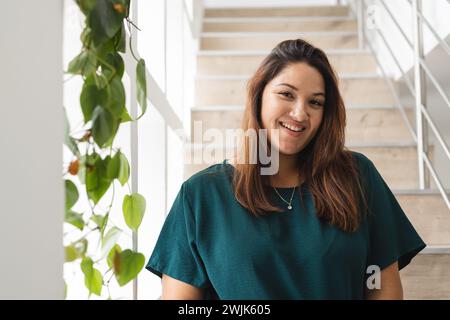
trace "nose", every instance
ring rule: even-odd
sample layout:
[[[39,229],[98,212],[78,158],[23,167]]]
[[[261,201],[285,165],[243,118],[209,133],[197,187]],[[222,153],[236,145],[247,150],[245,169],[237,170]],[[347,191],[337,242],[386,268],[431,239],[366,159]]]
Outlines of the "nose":
[[[310,119],[309,118],[309,116],[307,108],[307,102],[304,101],[300,99],[294,105],[292,109],[289,114],[293,119],[299,121],[299,122]]]

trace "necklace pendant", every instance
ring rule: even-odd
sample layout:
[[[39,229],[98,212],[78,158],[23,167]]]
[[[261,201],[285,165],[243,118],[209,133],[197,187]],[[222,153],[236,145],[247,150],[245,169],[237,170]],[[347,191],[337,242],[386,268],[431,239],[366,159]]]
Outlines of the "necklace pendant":
[[[287,207],[290,211],[292,208],[292,206],[290,205]]]

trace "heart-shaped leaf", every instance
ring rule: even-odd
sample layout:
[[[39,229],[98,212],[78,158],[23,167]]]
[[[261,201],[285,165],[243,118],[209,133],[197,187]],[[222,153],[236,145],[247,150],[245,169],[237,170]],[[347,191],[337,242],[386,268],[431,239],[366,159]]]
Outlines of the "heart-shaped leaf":
[[[67,210],[65,216],[65,222],[71,224],[76,227],[82,231],[84,228],[85,223],[84,222],[83,218],[83,214],[75,212],[71,210]]]
[[[106,234],[103,238],[102,241],[102,256],[105,256],[114,246],[120,237],[122,232],[120,229],[116,227],[112,227]]]
[[[97,59],[94,53],[89,50],[83,50],[80,54],[75,57],[68,65],[68,73],[75,74],[83,75],[87,77],[96,71],[97,67]]]
[[[113,266],[114,273],[118,282],[120,286],[124,286],[130,281],[134,279],[139,273],[143,267],[145,262],[145,257],[142,253],[134,252],[129,249],[127,249],[117,254],[116,252],[114,261]]]
[[[87,161],[88,162],[95,160],[94,164],[90,164],[91,168],[87,169],[86,178],[86,186],[89,198],[93,200],[94,204],[97,204],[98,202],[110,187],[112,180],[107,178],[105,163],[103,159],[99,156],[90,155]]]
[[[66,201],[66,210],[70,210],[75,204],[78,201],[79,195],[78,191],[74,183],[70,180],[65,180]]]
[[[141,106],[142,112],[138,119],[144,115],[146,111],[147,107],[147,93],[146,72],[145,61],[142,59],[140,59],[136,67],[136,88],[137,100],[140,106]]]
[[[123,20],[125,16],[126,12],[121,10],[117,10],[117,4],[121,5],[123,4],[119,3],[123,1],[105,0],[97,1],[89,15],[87,22],[92,31],[92,37],[95,45],[99,45],[111,38],[120,30]]]
[[[64,108],[63,107],[64,119],[64,142],[71,152],[78,157],[80,157],[80,153],[77,145],[75,139],[73,139],[70,135],[70,124],[67,117],[66,109]],[[122,122],[124,122],[123,119]]]
[[[107,258],[107,263],[110,268],[113,268],[114,261],[115,259],[115,255],[120,253],[122,251],[121,247],[117,244],[115,244],[113,248],[110,251]]]
[[[84,123],[86,123],[92,119],[94,109],[98,106],[106,107],[107,100],[107,96],[105,90],[96,88],[98,87],[93,83],[86,82],[83,86],[80,97],[80,105],[83,113]]]
[[[130,168],[128,160],[124,154],[120,152],[119,156],[120,160],[120,165],[119,170],[118,179],[122,186],[128,181],[130,173]]]
[[[109,84],[106,89],[108,96],[106,107],[116,118],[120,118],[123,114],[123,110],[125,107],[125,90],[122,82],[120,76],[114,76]]]
[[[123,202],[123,212],[125,221],[129,228],[135,231],[138,229],[142,221],[145,212],[146,206],[146,202],[145,198],[141,195],[137,193],[134,193],[130,195],[125,195]]]
[[[99,106],[97,106],[94,110],[92,117],[92,135],[94,140],[98,146],[102,148],[108,146],[114,137],[118,127],[118,122],[111,112]]]
[[[82,272],[84,273],[85,277],[85,285],[87,289],[88,289],[90,294],[93,293],[100,296],[101,295],[102,285],[102,281],[103,279],[101,274],[98,270],[93,267],[93,262],[91,258],[87,257],[82,260],[81,265]]]

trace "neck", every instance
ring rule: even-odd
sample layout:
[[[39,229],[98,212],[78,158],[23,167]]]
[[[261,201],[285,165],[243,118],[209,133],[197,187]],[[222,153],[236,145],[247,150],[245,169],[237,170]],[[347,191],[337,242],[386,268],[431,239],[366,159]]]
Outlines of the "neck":
[[[299,171],[298,159],[298,155],[286,155],[279,153],[279,168],[278,173],[270,177],[271,184],[276,187],[293,187],[298,185],[301,180],[298,175]]]
[[[270,184],[273,186],[282,188],[283,187],[292,187],[297,186],[304,181],[298,174],[299,167],[298,166],[298,155],[286,155],[279,153],[279,169],[277,174],[270,176]],[[238,161],[236,156],[229,159],[228,163],[234,166]]]

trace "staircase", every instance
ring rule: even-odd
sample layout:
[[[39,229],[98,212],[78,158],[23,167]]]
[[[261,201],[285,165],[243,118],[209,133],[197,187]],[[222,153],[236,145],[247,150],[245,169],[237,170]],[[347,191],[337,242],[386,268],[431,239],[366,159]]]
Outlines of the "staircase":
[[[316,7],[223,9],[206,9],[197,61],[195,104],[191,111],[191,121],[203,121],[203,130],[214,127],[222,133],[226,129],[239,128],[244,106],[246,82],[262,59],[276,44],[285,39],[301,37],[324,50],[340,77],[340,89],[347,107],[346,145],[351,149],[362,153],[372,160],[393,192],[411,221],[428,246],[401,273],[405,299],[450,299],[450,221],[450,213],[439,192],[419,190],[416,146],[410,130],[395,104],[393,96],[385,79],[381,76],[375,59],[370,52],[358,48],[357,22],[351,15],[348,6],[321,6]],[[215,162],[195,164],[185,163],[185,178]],[[193,137],[190,151],[200,148],[198,137]],[[407,117],[414,123],[414,109],[406,108]],[[229,150],[221,150],[227,158]],[[432,180],[431,188],[436,190],[436,186]]]

